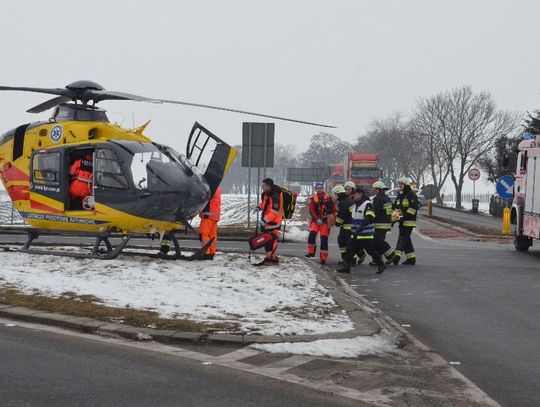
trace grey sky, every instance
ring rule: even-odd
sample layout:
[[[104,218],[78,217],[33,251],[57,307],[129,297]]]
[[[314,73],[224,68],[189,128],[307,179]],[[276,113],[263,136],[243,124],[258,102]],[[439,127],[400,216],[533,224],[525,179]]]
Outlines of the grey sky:
[[[538,78],[540,26],[537,22],[540,6],[539,1],[435,1],[362,1],[358,0],[260,1],[248,0],[208,1],[17,1],[2,1],[0,24],[2,59],[0,66],[0,84],[60,87],[76,79],[92,79],[112,90],[120,90],[149,96],[228,106],[338,125],[335,135],[351,141],[364,131],[370,121],[398,110],[407,113],[413,106],[416,99],[457,85],[470,84],[477,90],[489,90],[502,108],[522,111],[540,107]],[[102,105],[110,110],[110,118],[131,127],[133,113],[136,125],[153,118],[147,134],[182,150],[192,123],[197,120],[230,142],[240,143],[241,121],[258,120],[252,117],[176,106],[149,105],[133,102],[109,102]],[[41,94],[1,93],[0,97],[1,131],[47,116],[23,113],[26,109],[46,99]],[[277,124],[277,142],[306,148],[310,137],[320,128],[281,123]]]

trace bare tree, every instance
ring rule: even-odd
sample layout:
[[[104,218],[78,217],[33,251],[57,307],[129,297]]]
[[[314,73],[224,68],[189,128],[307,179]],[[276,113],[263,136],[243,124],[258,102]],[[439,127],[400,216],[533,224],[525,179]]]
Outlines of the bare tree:
[[[400,176],[405,175],[410,177],[418,184],[422,184],[428,164],[427,156],[415,139],[415,135],[411,130],[409,124],[405,121],[400,113],[396,113],[385,119],[379,120],[374,120],[370,125],[366,134],[360,137],[354,149],[357,151],[380,154],[380,162],[390,182],[395,182]]]
[[[440,119],[440,125],[443,130],[440,135],[441,145],[449,165],[450,177],[455,187],[456,193],[456,208],[461,207],[461,195],[466,173],[477,163],[478,159],[491,150],[499,138],[514,132],[517,127],[518,121],[517,115],[506,111],[498,110],[490,94],[485,92],[474,93],[470,86],[464,86],[438,95],[441,99],[443,115]]]
[[[447,104],[442,94],[432,97],[419,100],[410,122],[410,126],[411,132],[427,160],[430,174],[433,185],[438,189],[437,202],[442,203],[440,192],[450,173],[451,163],[455,160],[456,149],[443,149],[442,140],[446,138],[448,115]]]
[[[311,138],[310,147],[303,153],[302,157],[303,165],[309,167],[312,162],[323,162],[329,165],[331,164],[342,163],[346,154],[352,151],[352,145],[329,133],[321,132]]]

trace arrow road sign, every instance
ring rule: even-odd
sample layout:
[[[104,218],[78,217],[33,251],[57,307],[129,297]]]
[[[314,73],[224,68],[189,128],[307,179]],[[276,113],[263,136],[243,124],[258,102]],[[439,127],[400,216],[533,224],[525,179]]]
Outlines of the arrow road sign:
[[[511,199],[513,196],[513,192],[514,178],[511,176],[508,175],[500,177],[496,185],[496,190],[499,196],[504,199]]]

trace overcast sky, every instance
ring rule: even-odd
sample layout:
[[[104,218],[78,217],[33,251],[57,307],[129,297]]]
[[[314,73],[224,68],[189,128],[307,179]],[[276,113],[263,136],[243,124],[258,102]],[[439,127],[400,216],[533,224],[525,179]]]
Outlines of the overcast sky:
[[[58,87],[78,79],[93,79],[109,89],[156,97],[220,105],[338,125],[334,133],[351,142],[364,132],[369,122],[397,111],[408,113],[417,99],[458,85],[471,84],[475,90],[490,91],[501,108],[524,111],[540,107],[539,75],[540,1],[469,0],[383,1],[340,0],[272,1],[239,0],[191,1],[103,1],[7,0],[2,2],[0,18],[0,38],[1,44],[0,85]],[[241,122],[259,120],[249,116],[175,106],[151,105],[134,102],[109,102],[102,105],[110,110],[110,118],[129,127],[153,118],[147,134],[182,150],[192,123],[197,120],[228,141],[239,144],[241,137]],[[45,100],[42,94],[1,93],[0,98],[1,128],[6,130],[24,122],[48,117],[24,113],[26,109]],[[279,122],[276,126],[276,141],[303,149],[320,128]]]

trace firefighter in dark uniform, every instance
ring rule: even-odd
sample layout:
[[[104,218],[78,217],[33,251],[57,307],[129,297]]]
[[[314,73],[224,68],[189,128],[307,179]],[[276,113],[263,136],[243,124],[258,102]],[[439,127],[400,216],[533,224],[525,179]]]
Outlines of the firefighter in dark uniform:
[[[351,224],[345,221],[349,218],[349,210],[353,203],[353,202],[342,185],[338,185],[331,190],[337,201],[337,214],[335,224],[339,229],[339,233],[337,237],[337,240],[341,256],[340,264],[342,265],[345,260],[347,251],[347,245],[351,235]]]
[[[373,210],[375,214],[375,218],[374,223],[375,227],[374,242],[375,247],[381,256],[384,256],[387,260],[393,257],[393,250],[390,245],[386,242],[386,234],[392,229],[392,217],[393,207],[391,199],[386,193],[387,187],[382,181],[377,181],[372,185],[375,195],[373,199]],[[376,265],[373,261],[370,265]]]
[[[381,273],[385,270],[386,266],[373,243],[375,230],[374,225],[375,214],[373,210],[372,204],[369,199],[365,196],[364,192],[360,187],[356,187],[353,197],[353,205],[350,207],[348,219],[345,223],[350,222],[351,226],[351,236],[347,248],[347,253],[344,264],[337,272],[350,273],[350,269],[353,262],[354,257],[359,251],[364,250],[372,257],[373,261],[377,264],[378,268],[377,274]]]
[[[408,265],[414,265],[416,262],[416,256],[411,238],[412,231],[416,226],[416,221],[418,206],[418,198],[411,187],[411,181],[407,177],[398,178],[398,185],[400,190],[393,206],[394,211],[399,212],[399,237],[394,254],[390,261],[395,265],[398,265],[402,255],[405,254],[406,260],[401,264]]]

